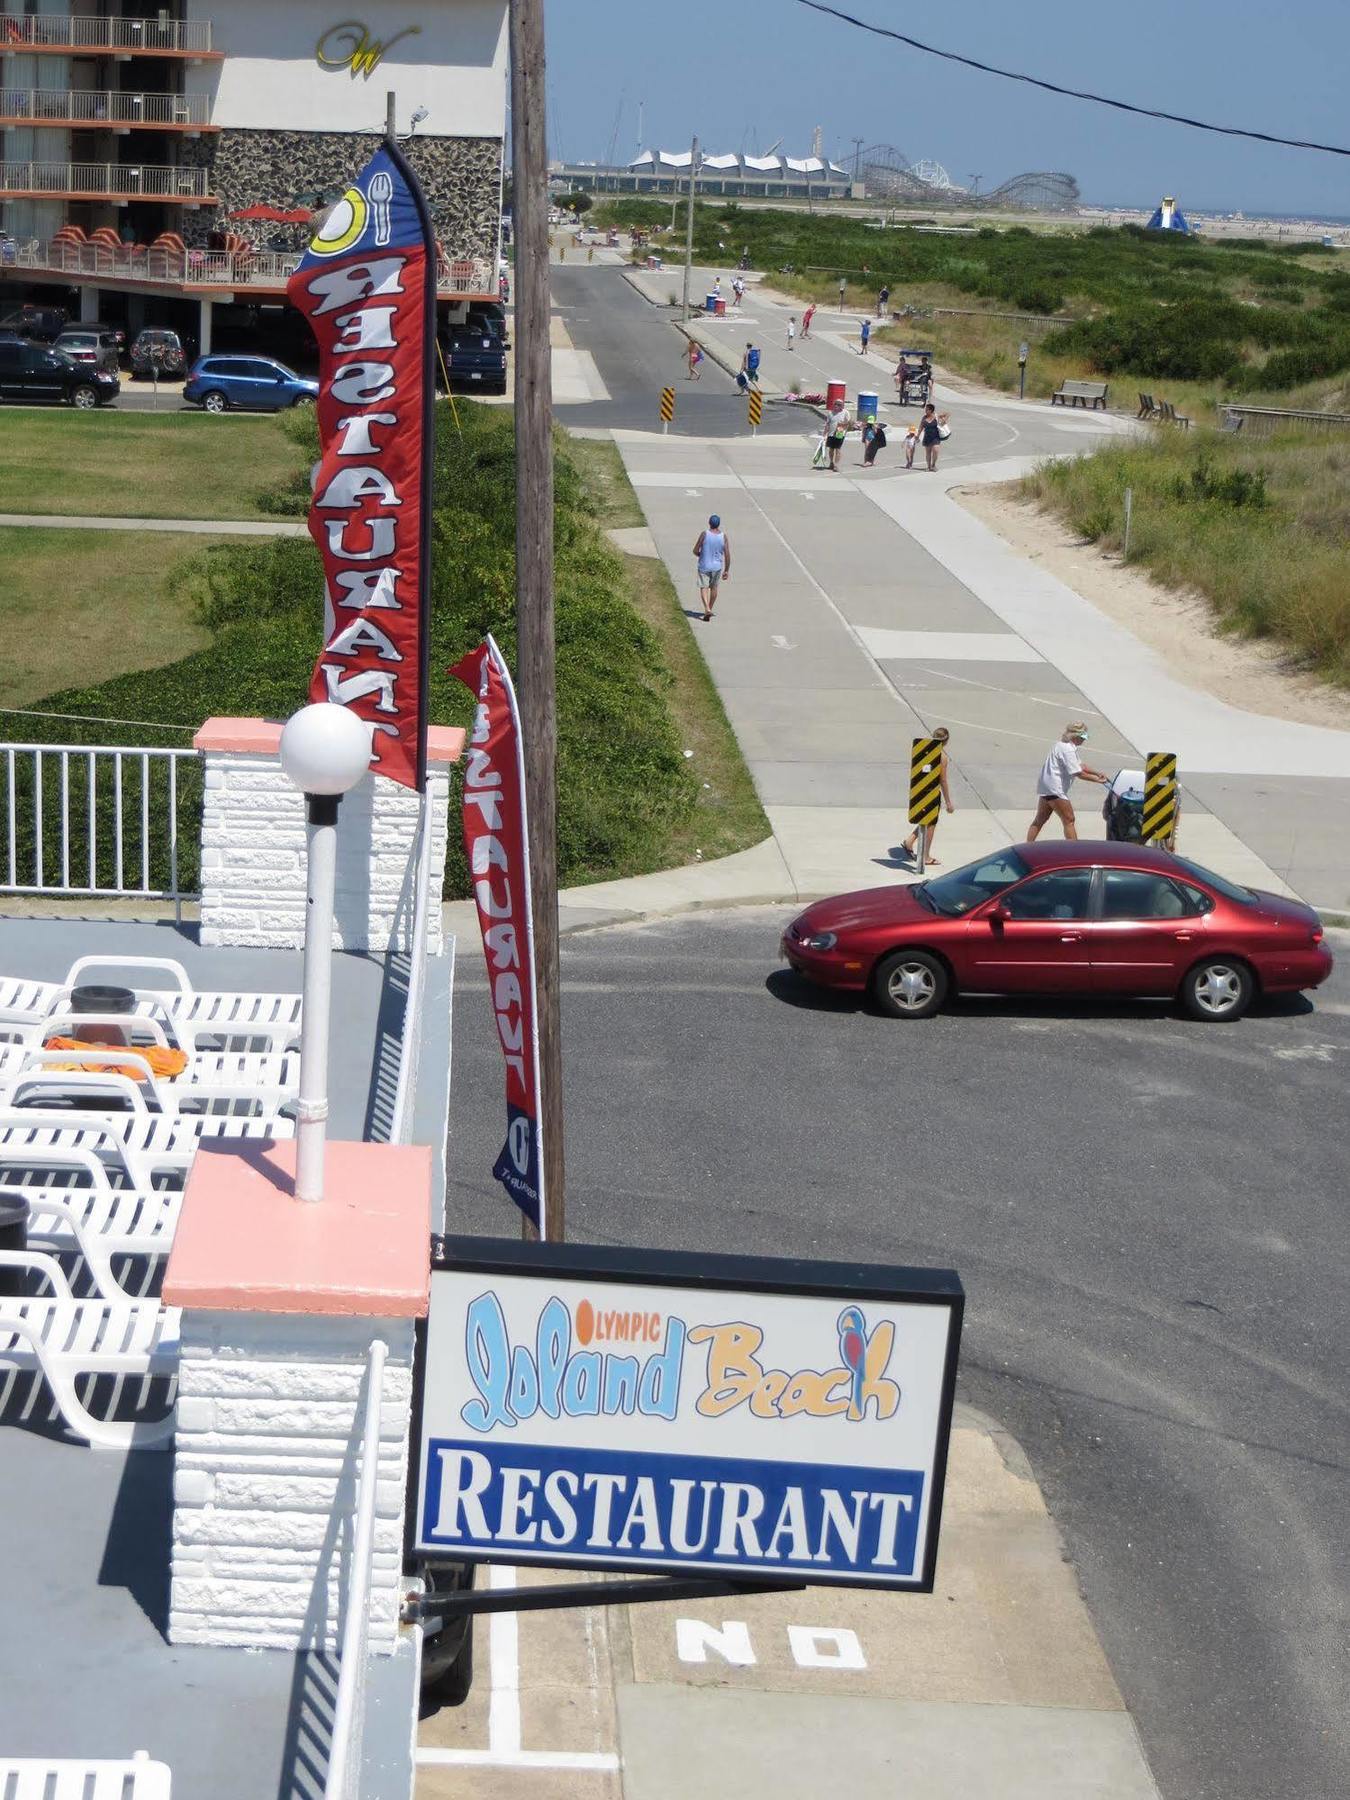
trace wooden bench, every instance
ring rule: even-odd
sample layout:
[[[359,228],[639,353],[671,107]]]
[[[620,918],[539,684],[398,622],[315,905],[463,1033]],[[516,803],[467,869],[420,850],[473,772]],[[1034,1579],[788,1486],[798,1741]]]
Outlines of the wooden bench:
[[[1051,404],[1061,404],[1105,409],[1107,404],[1108,384],[1077,380],[1066,380],[1051,396]]]
[[[1188,430],[1191,422],[1188,416],[1177,413],[1174,406],[1165,400],[1159,403],[1159,416],[1164,423],[1174,424]]]
[[[1151,419],[1157,416],[1159,409],[1153,396],[1140,391],[1138,395],[1139,401],[1139,409],[1136,417],[1141,420]]]

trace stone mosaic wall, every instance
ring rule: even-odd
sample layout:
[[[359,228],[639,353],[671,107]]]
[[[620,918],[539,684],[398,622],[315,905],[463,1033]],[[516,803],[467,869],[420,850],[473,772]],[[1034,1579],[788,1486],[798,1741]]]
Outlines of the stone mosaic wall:
[[[186,140],[182,146],[183,162],[213,170],[212,190],[221,199],[219,213],[186,209],[181,231],[188,244],[204,248],[212,231],[232,231],[246,237],[259,248],[267,248],[278,232],[292,236],[294,249],[303,248],[304,229],[229,220],[228,213],[258,203],[290,208],[300,194],[342,186],[359,172],[381,141],[374,135],[226,129],[215,136]],[[496,255],[502,148],[500,139],[417,136],[403,147],[424,186],[439,240],[451,258],[474,257],[493,262]]]

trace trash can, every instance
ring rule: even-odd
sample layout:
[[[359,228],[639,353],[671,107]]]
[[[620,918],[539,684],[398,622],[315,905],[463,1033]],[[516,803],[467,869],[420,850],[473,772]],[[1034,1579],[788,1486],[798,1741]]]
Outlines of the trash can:
[[[847,387],[845,382],[841,380],[830,380],[827,386],[826,404],[827,410],[832,411],[845,403]]]
[[[866,392],[860,391],[857,396],[857,415],[860,420],[869,418],[875,420],[878,415],[878,395],[874,392]]]
[[[70,996],[70,1013],[77,1017],[83,1014],[123,1015],[132,1016],[136,1007],[136,996],[132,990],[115,985],[87,984],[72,989]],[[82,1032],[77,1025],[73,1034],[85,1042],[124,1047],[132,1042],[130,1032],[111,1025],[93,1025]]]
[[[22,1251],[26,1249],[29,1214],[29,1202],[16,1194],[0,1194],[0,1251]],[[0,1295],[21,1295],[25,1290],[26,1275],[23,1270],[0,1265]]]
[[[715,312],[716,316],[720,317],[725,316],[727,310],[726,297],[718,295],[716,299]]]
[[[719,296],[714,293],[708,293],[705,297],[705,311],[711,315],[716,313],[718,300]]]

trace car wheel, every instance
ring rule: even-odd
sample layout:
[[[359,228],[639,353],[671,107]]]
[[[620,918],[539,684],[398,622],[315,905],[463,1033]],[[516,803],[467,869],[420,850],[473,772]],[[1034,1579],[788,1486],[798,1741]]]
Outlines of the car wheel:
[[[229,404],[226,395],[219,391],[213,390],[204,395],[201,403],[204,411],[213,414],[223,414],[227,409]]]
[[[81,410],[90,410],[97,406],[99,398],[96,390],[90,386],[83,385],[77,387],[73,392],[71,398],[73,406]]]
[[[879,961],[872,978],[872,992],[880,1008],[890,1016],[912,1020],[926,1018],[937,1012],[945,1002],[950,988],[950,979],[947,969],[939,959],[926,951],[902,951],[892,953]]]
[[[295,397],[292,403],[292,410],[311,406],[315,404],[313,396],[306,394],[300,394]]]
[[[1235,958],[1217,957],[1204,960],[1191,969],[1181,983],[1180,998],[1185,1011],[1191,1018],[1206,1022],[1230,1022],[1241,1018],[1248,1009],[1254,994],[1254,983],[1250,968]]]

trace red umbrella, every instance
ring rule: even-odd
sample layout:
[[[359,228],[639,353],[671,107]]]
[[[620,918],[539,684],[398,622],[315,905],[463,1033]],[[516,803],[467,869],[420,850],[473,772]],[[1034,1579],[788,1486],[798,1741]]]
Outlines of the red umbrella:
[[[232,220],[262,221],[293,224],[308,223],[313,215],[306,209],[285,209],[263,204],[255,204],[232,212],[228,216]]]

